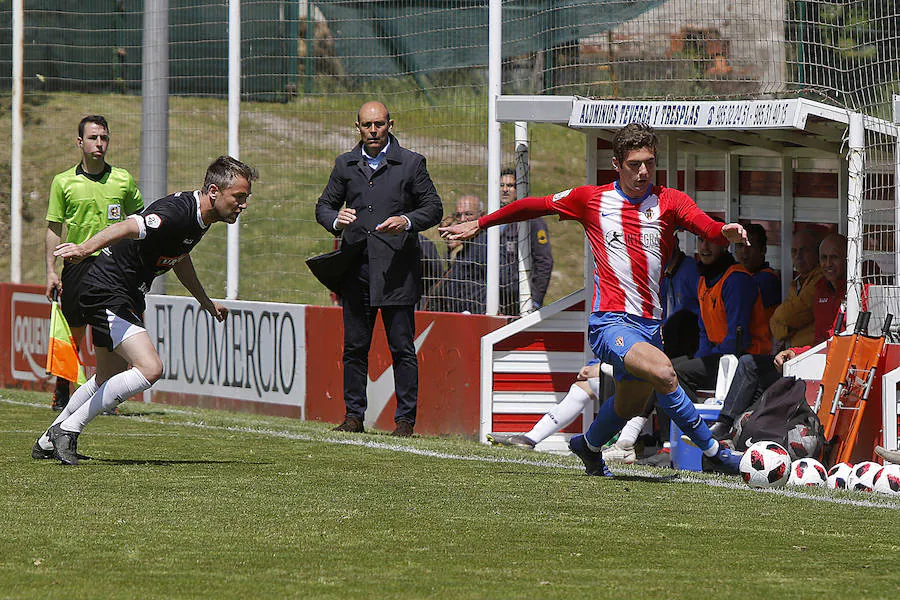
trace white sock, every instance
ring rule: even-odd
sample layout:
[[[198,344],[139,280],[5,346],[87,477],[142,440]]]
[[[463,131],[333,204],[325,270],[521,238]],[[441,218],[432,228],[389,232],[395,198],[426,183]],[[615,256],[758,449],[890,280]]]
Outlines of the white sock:
[[[717,440],[713,439],[712,442],[713,442],[712,446],[708,449],[703,451],[703,454],[708,457],[712,457],[716,456],[719,450],[719,444]]]
[[[540,419],[538,423],[525,435],[534,442],[538,443],[573,422],[582,411],[590,400],[590,395],[577,384],[572,384],[568,393],[562,400]]]
[[[96,383],[96,376],[92,376],[89,380],[77,388],[70,398],[67,404],[52,423],[51,427],[65,420],[76,410],[96,393],[98,387]],[[45,450],[51,450],[53,447],[46,430],[37,443]]]
[[[59,425],[63,430],[80,433],[88,422],[105,410],[111,410],[129,398],[138,393],[150,388],[152,384],[150,384],[136,366],[112,377],[102,384],[89,400],[84,403]]]
[[[623,428],[616,443],[617,446],[621,448],[630,448],[634,446],[643,428],[647,421],[647,418],[642,416],[637,416],[630,419]]]

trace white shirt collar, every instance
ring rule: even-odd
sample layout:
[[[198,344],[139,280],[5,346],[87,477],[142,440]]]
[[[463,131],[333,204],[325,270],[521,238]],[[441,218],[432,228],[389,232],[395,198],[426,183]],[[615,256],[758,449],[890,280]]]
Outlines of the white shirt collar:
[[[196,207],[196,214],[198,225],[203,229],[207,229],[210,225],[205,224],[202,217],[200,206],[200,191],[196,189],[193,193],[194,195]]]

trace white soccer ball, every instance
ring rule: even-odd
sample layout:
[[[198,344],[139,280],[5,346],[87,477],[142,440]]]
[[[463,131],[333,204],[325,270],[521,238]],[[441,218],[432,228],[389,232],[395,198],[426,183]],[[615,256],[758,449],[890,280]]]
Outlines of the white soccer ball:
[[[851,472],[848,483],[848,489],[868,492],[872,491],[875,483],[875,479],[882,469],[880,464],[869,461],[867,461],[856,464]]]
[[[789,479],[791,462],[787,450],[777,443],[769,441],[761,441],[752,444],[743,455],[740,464],[740,471],[745,482],[752,488],[775,488],[784,486]]]
[[[853,468],[852,464],[842,462],[836,464],[829,469],[826,487],[830,489],[845,489],[847,488],[851,472]]]
[[[900,496],[900,465],[894,464],[890,464],[883,467],[876,477],[873,491],[884,494]]]
[[[814,456],[818,452],[819,439],[811,429],[806,425],[801,423],[789,430],[787,436],[787,441],[788,445],[787,449],[793,460]]]
[[[801,458],[793,462],[791,466],[789,479],[786,485],[793,486],[825,486],[827,478],[827,473],[823,465],[815,459],[811,458]]]

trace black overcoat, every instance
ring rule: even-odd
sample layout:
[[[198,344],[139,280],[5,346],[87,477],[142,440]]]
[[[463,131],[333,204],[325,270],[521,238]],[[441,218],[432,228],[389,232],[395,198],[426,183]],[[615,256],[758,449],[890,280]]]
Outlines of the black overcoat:
[[[370,306],[397,306],[414,305],[422,295],[422,265],[417,233],[439,224],[443,214],[443,207],[426,167],[426,159],[421,155],[401,147],[396,138],[391,134],[385,163],[374,173],[363,160],[361,144],[337,158],[328,182],[316,205],[316,220],[335,236],[342,236],[339,250],[341,254],[361,255],[364,247],[369,258]],[[390,216],[408,216],[412,226],[410,230],[398,235],[376,232],[375,227]],[[355,209],[357,219],[341,231],[335,230],[333,224],[342,205]]]

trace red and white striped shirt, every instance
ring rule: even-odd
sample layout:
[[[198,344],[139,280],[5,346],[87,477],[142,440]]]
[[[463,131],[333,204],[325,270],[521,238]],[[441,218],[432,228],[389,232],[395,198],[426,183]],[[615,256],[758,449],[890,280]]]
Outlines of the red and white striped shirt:
[[[728,241],[721,234],[723,223],[715,221],[700,209],[688,195],[680,191],[660,186],[653,186],[645,197],[635,200],[623,195],[616,182],[601,186],[582,186],[541,198],[527,198],[514,202],[478,220],[480,228],[556,213],[562,219],[577,220],[584,226],[595,260],[593,312],[623,312],[647,318],[661,319],[663,314],[659,292],[661,278],[672,251],[675,227],[682,227],[706,239],[726,245]]]

